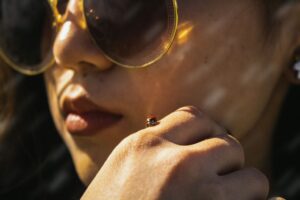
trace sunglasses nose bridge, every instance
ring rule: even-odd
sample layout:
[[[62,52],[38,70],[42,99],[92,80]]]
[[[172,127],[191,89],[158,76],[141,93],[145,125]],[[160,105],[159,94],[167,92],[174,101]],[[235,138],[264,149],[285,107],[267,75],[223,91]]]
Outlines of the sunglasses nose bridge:
[[[84,0],[69,0],[69,1],[66,7],[63,15],[60,16],[62,16],[61,20],[61,24],[68,20],[69,17],[74,18],[76,18],[76,22],[82,29],[86,29],[87,28],[86,24],[83,10],[83,6]]]
[[[81,13],[82,16],[76,14],[74,14],[78,12],[74,9],[74,5],[78,4],[80,4],[79,7],[82,4],[80,0],[79,3],[76,3],[72,2],[72,6],[71,10],[67,7],[69,7],[69,4],[72,0],[65,2],[64,9],[63,9],[59,7],[63,6],[58,4],[62,1],[58,0],[48,0],[49,3],[52,9],[53,14],[54,18],[54,24],[57,28],[59,30],[62,25],[67,21],[70,15],[74,15],[72,16],[78,15],[79,18],[77,18],[81,20],[77,20],[81,26],[83,28],[87,27],[86,26],[83,19],[83,14]],[[78,2],[78,1],[77,0],[74,1]]]
[[[82,18],[80,18],[81,11],[76,8],[72,8],[72,5],[70,5],[67,10],[58,32],[56,36],[55,41],[53,47],[53,53],[55,62],[60,66],[73,69],[76,71],[82,71],[83,66],[93,66],[99,70],[105,70],[113,66],[112,62],[107,59],[101,51],[92,40],[87,29],[81,23]],[[86,63],[89,65],[82,65],[82,63]]]
[[[63,15],[59,12],[58,5],[58,0],[48,0],[48,4],[50,5],[54,19],[54,25],[58,27],[59,26],[63,23]]]

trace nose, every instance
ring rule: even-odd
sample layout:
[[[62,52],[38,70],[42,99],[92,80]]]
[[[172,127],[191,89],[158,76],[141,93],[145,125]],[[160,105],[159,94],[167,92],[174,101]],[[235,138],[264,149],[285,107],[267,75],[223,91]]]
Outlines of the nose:
[[[96,68],[99,70],[106,70],[113,66],[112,62],[107,59],[96,45],[92,40],[89,35],[88,30],[82,25],[83,19],[83,15],[79,4],[79,0],[70,0],[66,9],[65,14],[65,20],[61,26],[60,30],[56,37],[53,48],[54,59],[57,65],[73,69],[75,71],[88,70],[83,68],[91,67]]]

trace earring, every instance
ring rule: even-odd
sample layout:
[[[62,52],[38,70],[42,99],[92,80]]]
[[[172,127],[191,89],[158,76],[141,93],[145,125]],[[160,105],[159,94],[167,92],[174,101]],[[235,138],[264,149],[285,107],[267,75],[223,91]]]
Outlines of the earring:
[[[293,66],[294,71],[296,72],[296,76],[299,81],[300,79],[300,56],[296,56],[295,62]]]

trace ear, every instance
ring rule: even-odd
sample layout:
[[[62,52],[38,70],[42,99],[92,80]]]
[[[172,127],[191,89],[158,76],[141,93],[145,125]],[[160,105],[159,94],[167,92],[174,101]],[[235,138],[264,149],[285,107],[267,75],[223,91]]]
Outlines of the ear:
[[[300,85],[300,0],[294,0],[290,1],[286,1],[289,3],[283,3],[283,5],[279,7],[276,13],[274,19],[279,26],[276,28],[279,28],[279,35],[276,36],[279,37],[280,44],[279,46],[285,51],[284,72],[287,79],[290,83]]]

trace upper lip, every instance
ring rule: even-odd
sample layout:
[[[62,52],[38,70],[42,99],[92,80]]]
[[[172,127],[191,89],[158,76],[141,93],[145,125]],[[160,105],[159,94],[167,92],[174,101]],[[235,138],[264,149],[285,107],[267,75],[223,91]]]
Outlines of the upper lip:
[[[120,115],[111,112],[99,106],[91,100],[91,99],[84,95],[81,95],[77,96],[67,96],[63,99],[62,103],[62,107],[63,113],[65,116],[70,113],[81,114],[89,112],[99,112],[116,115]]]

